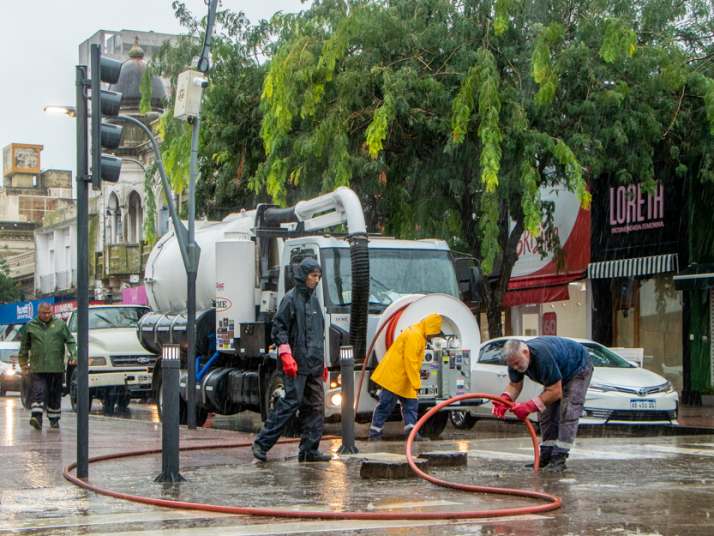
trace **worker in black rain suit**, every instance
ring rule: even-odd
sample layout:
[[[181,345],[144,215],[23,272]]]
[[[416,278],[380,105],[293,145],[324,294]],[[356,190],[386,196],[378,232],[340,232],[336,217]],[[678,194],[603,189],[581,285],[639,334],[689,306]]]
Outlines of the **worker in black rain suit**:
[[[285,381],[285,396],[279,400],[252,445],[253,455],[257,460],[266,461],[268,452],[279,438],[288,422],[297,412],[301,433],[298,461],[303,462],[328,462],[332,457],[318,450],[324,423],[324,383],[327,370],[324,365],[324,321],[319,302],[314,292],[321,277],[321,267],[315,259],[305,258],[296,269],[294,276],[297,285],[285,295],[273,320],[272,339],[278,347],[278,355]]]

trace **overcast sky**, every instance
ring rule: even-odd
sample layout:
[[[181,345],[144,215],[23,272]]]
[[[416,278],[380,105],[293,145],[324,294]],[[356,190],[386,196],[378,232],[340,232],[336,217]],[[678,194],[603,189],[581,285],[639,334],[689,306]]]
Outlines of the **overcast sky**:
[[[45,104],[75,104],[75,66],[78,61],[78,45],[99,30],[120,30],[124,29],[170,33],[180,33],[181,29],[172,12],[170,0],[0,0],[0,19],[2,26],[0,33],[0,49],[4,57],[0,63],[0,149],[11,143],[43,144],[42,168],[75,169],[75,134],[74,121],[62,116],[47,115],[42,109]],[[236,11],[243,10],[251,22],[270,17],[276,11],[295,12],[306,8],[299,0],[221,0],[221,6]],[[194,15],[204,16],[208,10],[203,0],[185,0],[186,4]]]

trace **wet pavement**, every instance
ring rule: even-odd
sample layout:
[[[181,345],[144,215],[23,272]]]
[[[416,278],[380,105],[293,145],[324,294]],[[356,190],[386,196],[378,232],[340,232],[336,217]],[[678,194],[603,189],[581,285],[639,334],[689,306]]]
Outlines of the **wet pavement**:
[[[583,429],[564,473],[535,475],[523,466],[532,459],[532,448],[522,426],[481,421],[469,432],[447,429],[443,440],[418,443],[415,451],[467,451],[468,468],[433,468],[430,473],[448,480],[492,486],[536,489],[562,497],[562,509],[535,515],[460,521],[340,521],[263,518],[161,508],[128,502],[87,492],[63,480],[62,469],[76,459],[75,415],[65,407],[60,431],[35,431],[28,425],[29,415],[15,396],[0,398],[0,534],[64,535],[79,534],[143,535],[166,531],[180,535],[377,534],[412,535],[471,534],[490,535],[593,534],[714,535],[714,432],[693,434],[694,430],[644,429]],[[280,445],[270,451],[268,464],[254,464],[248,449],[201,450],[181,454],[181,473],[188,482],[170,486],[153,483],[161,468],[160,454],[90,464],[90,482],[126,493],[224,505],[269,507],[317,511],[361,510],[374,512],[447,511],[500,508],[542,503],[526,499],[459,492],[442,488],[420,480],[364,480],[359,477],[360,459],[401,459],[404,442],[396,440],[377,443],[358,442],[361,454],[318,464],[297,464],[295,445]],[[90,456],[159,447],[161,438],[157,416],[150,406],[132,405],[132,418],[105,417],[95,412],[90,416]],[[233,443],[251,439],[253,434],[233,431],[227,428],[254,429],[257,423],[246,416],[213,419],[213,428],[182,429],[182,446]],[[323,449],[336,452],[340,441],[324,441]],[[340,430],[333,424],[327,432]]]

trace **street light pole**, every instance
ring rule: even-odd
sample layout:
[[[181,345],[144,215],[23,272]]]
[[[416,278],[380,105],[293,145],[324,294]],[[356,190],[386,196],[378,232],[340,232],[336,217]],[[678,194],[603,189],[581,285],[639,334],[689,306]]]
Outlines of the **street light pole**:
[[[85,480],[88,476],[88,421],[89,403],[88,380],[88,308],[89,304],[88,273],[88,261],[89,257],[88,246],[88,142],[87,138],[88,120],[86,90],[88,86],[86,66],[78,65],[76,69],[76,141],[77,173],[76,177],[77,195],[77,312],[78,319],[77,340],[77,448],[77,477]]]

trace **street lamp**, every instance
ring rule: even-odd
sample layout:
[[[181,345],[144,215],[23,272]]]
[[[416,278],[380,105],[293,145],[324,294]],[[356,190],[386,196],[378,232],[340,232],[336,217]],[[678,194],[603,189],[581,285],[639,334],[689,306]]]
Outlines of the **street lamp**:
[[[72,118],[76,117],[76,108],[72,106],[58,105],[46,105],[43,107],[43,111],[54,115],[65,115],[68,117]]]

